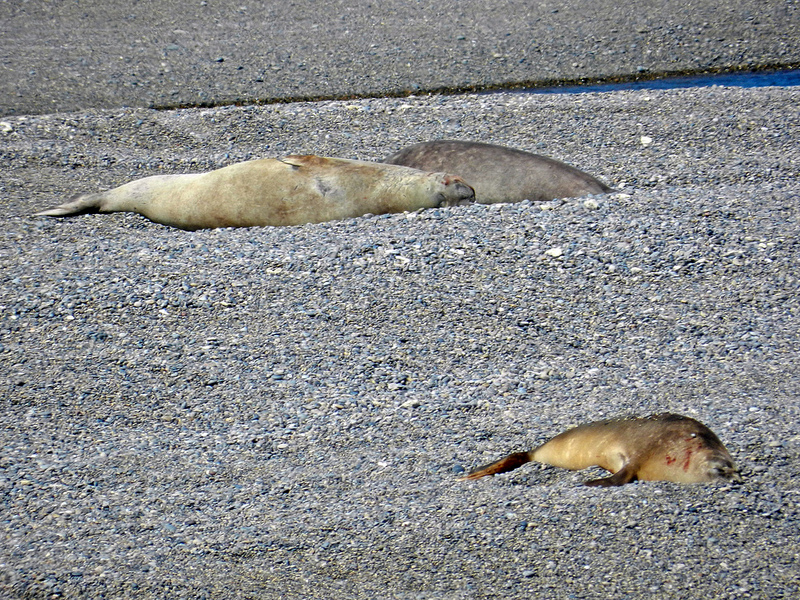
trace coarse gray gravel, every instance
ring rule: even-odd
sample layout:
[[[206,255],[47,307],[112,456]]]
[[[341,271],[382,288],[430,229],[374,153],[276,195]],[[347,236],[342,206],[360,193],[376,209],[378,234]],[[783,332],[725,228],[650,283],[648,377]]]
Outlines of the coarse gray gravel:
[[[800,3],[796,0],[692,0],[492,0],[351,0],[260,2],[213,0],[73,0],[69,2],[38,2],[0,1],[0,115],[38,114],[91,108],[207,106],[236,103],[394,95],[441,90],[475,90],[512,86],[655,77],[664,74],[731,71],[800,66]]]
[[[7,118],[0,134],[0,201],[6,218],[0,226],[0,596],[23,598],[738,598],[796,598],[800,592],[800,341],[800,148],[800,91],[796,88],[715,88],[540,96],[509,93],[162,111],[118,109]],[[408,143],[444,137],[505,144],[563,159],[617,187],[618,194],[546,203],[460,207],[297,227],[182,232],[130,215],[95,215],[59,220],[27,216],[76,192],[110,187],[146,175],[211,169],[249,158],[298,152],[378,160]],[[741,466],[745,482],[738,486],[638,483],[611,490],[580,487],[590,475],[531,465],[507,475],[466,483],[454,480],[462,470],[537,443],[567,427],[602,417],[667,411],[698,417],[719,435]]]

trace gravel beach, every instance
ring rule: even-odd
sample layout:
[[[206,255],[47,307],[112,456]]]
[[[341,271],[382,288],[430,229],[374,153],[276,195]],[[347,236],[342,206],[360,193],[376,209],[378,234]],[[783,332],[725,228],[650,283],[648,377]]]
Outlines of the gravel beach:
[[[0,229],[0,348],[2,529],[0,591],[11,598],[156,598],[792,598],[800,594],[800,380],[798,368],[800,319],[799,89],[708,88],[564,95],[488,94],[166,111],[119,109],[7,118],[2,136],[0,193],[6,218]],[[548,203],[460,207],[304,226],[183,232],[128,214],[92,215],[60,220],[27,216],[76,192],[105,188],[150,174],[207,170],[250,158],[298,151],[377,160],[406,144],[441,137],[485,140],[555,156],[602,178],[620,193]],[[605,417],[665,411],[696,417],[716,431],[742,468],[744,485],[633,484],[613,490],[580,487],[595,472],[577,473],[536,465],[477,482],[456,482],[458,473],[512,451],[526,449],[572,425]]]
[[[513,600],[562,598],[777,599],[800,595],[800,87],[712,87],[563,94],[496,93],[398,96],[428,90],[465,90],[800,65],[799,6],[795,0],[709,3],[564,0],[554,3],[452,1],[248,3],[84,0],[70,3],[0,2],[0,432],[0,598]],[[474,140],[511,146],[564,160],[616,188],[613,194],[548,202],[447,208],[295,227],[180,232],[129,213],[50,219],[29,216],[69,198],[150,175],[206,171],[252,158],[301,153],[378,160],[412,143],[441,138]],[[649,482],[602,490],[580,486],[600,471],[572,472],[535,464],[477,482],[456,481],[465,471],[595,419],[666,411],[697,418],[717,433],[742,469],[743,484],[689,485]],[[258,103],[329,97],[321,102]]]

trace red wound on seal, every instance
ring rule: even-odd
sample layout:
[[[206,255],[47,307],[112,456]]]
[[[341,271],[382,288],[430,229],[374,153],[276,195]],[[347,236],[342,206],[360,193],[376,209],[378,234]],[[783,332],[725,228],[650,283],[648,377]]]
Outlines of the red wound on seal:
[[[684,471],[688,471],[690,467],[691,458],[693,453],[693,451],[690,447],[688,450],[687,448],[685,460],[683,465],[683,469]]]

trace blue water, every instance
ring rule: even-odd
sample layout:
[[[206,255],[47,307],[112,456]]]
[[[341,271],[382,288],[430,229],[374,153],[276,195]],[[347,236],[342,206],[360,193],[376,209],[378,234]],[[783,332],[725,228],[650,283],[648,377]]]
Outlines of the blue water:
[[[707,87],[715,85],[747,88],[771,86],[795,86],[800,85],[800,69],[776,71],[728,73],[708,75],[669,77],[661,79],[603,84],[558,86],[543,88],[528,88],[519,91],[526,93],[570,93],[603,92],[623,90],[658,89],[669,89],[699,87]]]

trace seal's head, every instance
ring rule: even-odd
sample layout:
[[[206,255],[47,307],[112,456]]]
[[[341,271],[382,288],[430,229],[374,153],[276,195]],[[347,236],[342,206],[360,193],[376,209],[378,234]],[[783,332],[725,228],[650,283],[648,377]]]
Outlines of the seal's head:
[[[452,175],[444,175],[441,182],[444,188],[439,194],[439,206],[443,207],[467,205],[475,202],[475,194],[474,189],[467,184],[461,177]]]
[[[683,439],[682,449],[685,453],[683,467],[684,471],[694,471],[697,481],[730,481],[741,482],[742,479],[732,457],[717,436],[709,429],[697,421],[676,415],[666,414],[650,418],[656,421],[660,420],[665,423],[673,424],[676,429],[684,431],[684,436],[676,436]]]

